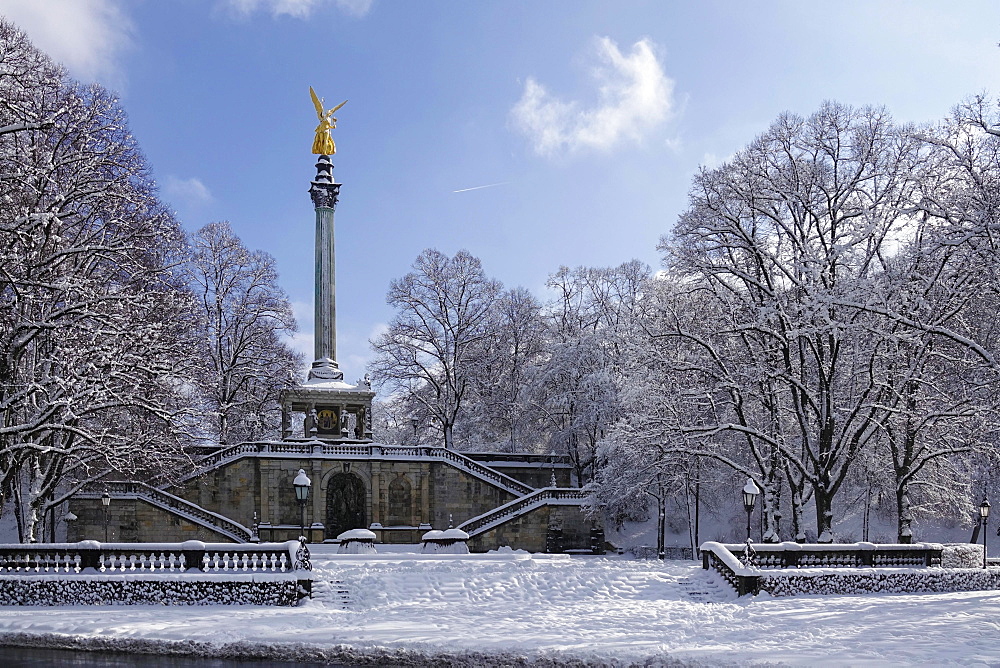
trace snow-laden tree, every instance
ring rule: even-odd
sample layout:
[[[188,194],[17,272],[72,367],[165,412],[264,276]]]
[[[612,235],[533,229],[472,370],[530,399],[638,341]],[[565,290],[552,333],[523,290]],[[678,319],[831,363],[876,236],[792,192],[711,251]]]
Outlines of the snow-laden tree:
[[[460,425],[466,440],[493,449],[515,451],[531,450],[542,442],[530,403],[529,380],[532,370],[542,354],[544,343],[540,302],[524,288],[519,287],[504,291],[496,301],[493,316],[494,335],[484,341],[464,416]]]
[[[634,332],[636,314],[649,276],[649,268],[636,260],[615,267],[605,268],[561,268],[549,278],[548,287],[553,296],[543,310],[545,345],[539,360],[528,378],[539,432],[547,434],[549,447],[555,451],[569,454],[574,464],[577,479],[583,482],[592,478],[597,443],[606,429],[618,416],[616,380],[622,369],[622,354]]]
[[[497,336],[496,307],[502,291],[502,284],[486,275],[479,260],[462,249],[451,258],[435,249],[426,249],[414,262],[413,271],[391,283],[386,302],[397,311],[385,332],[371,342],[376,356],[370,367],[374,381],[381,387],[405,397],[424,410],[423,419],[432,420],[441,433],[445,447],[454,448],[454,427],[472,387],[485,368],[483,355],[489,355]]]
[[[278,278],[273,257],[264,252],[248,250],[226,222],[207,224],[195,234],[192,241],[193,256],[187,267],[187,273],[198,303],[207,369],[200,381],[208,401],[208,409],[214,418],[210,433],[214,442],[225,444],[275,435],[280,425],[279,391],[296,375],[302,362],[283,337],[296,331],[296,324],[288,298],[277,282]]]
[[[832,540],[833,501],[858,453],[876,440],[881,412],[877,404],[880,379],[869,372],[877,360],[877,342],[889,335],[883,323],[855,306],[874,299],[872,278],[885,270],[884,262],[912,222],[910,211],[919,191],[914,175],[923,157],[918,143],[899,131],[884,111],[827,104],[809,119],[785,114],[772,127],[720,169],[703,170],[694,180],[688,211],[681,216],[672,239],[662,244],[672,270],[717,303],[724,319],[711,336],[693,335],[691,341],[702,348],[706,362],[716,367],[720,383],[708,392],[726,404],[720,420],[695,428],[706,435],[729,431],[741,435],[754,459],[767,461],[776,454],[786,463],[795,525],[801,508],[800,488],[808,485],[816,509],[817,531],[823,539]],[[691,327],[680,323],[676,335],[691,336]]]
[[[101,87],[76,85],[8,23],[0,21],[0,260],[0,488],[15,501],[22,540],[36,540],[38,523],[57,493],[109,472],[158,475],[177,463],[191,416],[186,404],[194,345],[186,324],[192,317],[190,296],[173,267],[184,259],[184,237],[170,213],[160,204],[119,102]]]
[[[688,384],[667,393],[655,422],[683,434],[688,453],[716,459],[753,476],[763,489],[768,535],[777,540],[782,489],[787,489],[794,536],[803,535],[802,511],[808,500],[815,504],[817,534],[830,540],[835,500],[860,455],[883,448],[895,462],[901,540],[908,537],[907,485],[973,446],[993,375],[991,356],[966,322],[971,264],[957,237],[945,240],[937,223],[921,213],[923,199],[934,186],[935,150],[908,128],[898,128],[883,110],[850,108],[830,103],[808,119],[787,114],[728,163],[695,176],[688,207],[671,236],[662,241],[673,293],[659,302],[645,325],[663,352],[665,375],[686,370]]]

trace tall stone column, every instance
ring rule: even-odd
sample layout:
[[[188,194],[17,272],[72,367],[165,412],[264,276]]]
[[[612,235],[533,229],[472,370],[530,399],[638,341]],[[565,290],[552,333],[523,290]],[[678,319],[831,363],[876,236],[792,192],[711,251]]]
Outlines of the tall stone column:
[[[315,360],[309,373],[309,380],[343,380],[343,374],[336,361],[336,322],[334,213],[339,194],[340,185],[333,181],[333,166],[328,155],[320,155],[316,165],[317,173],[309,190],[315,209],[316,230],[315,253]]]

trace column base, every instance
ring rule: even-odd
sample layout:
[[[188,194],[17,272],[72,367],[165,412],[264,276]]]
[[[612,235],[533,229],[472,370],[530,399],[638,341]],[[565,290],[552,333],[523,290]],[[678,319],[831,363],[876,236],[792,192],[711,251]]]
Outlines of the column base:
[[[308,375],[308,380],[324,380],[343,381],[344,373],[340,370],[336,361],[328,357],[314,361]]]

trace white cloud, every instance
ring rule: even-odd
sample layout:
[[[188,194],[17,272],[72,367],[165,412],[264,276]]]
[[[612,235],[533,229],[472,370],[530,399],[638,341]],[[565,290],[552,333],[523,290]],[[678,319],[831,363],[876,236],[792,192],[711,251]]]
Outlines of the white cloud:
[[[267,11],[274,17],[286,15],[296,18],[307,18],[317,6],[332,3],[345,14],[357,17],[363,17],[370,10],[374,0],[224,0],[227,5],[241,15],[247,16],[261,9]]]
[[[512,108],[512,117],[516,128],[530,138],[538,154],[551,155],[585,149],[610,150],[624,141],[640,141],[646,132],[663,122],[671,115],[674,106],[673,95],[674,82],[667,77],[655,53],[655,46],[648,38],[636,42],[629,53],[623,54],[614,41],[608,38],[600,38],[597,42],[597,55],[599,62],[592,73],[597,85],[598,103],[585,109],[576,101],[563,101],[551,95],[545,87],[533,78],[527,78],[522,99]]]
[[[211,202],[213,198],[209,190],[199,179],[194,177],[182,179],[168,174],[162,185],[163,194],[166,199],[176,204],[187,206],[198,206]]]
[[[133,44],[133,25],[120,7],[119,0],[0,0],[0,13],[27,33],[32,42],[55,60],[65,65],[73,77],[86,81],[99,81],[113,88],[121,88],[125,80],[117,62],[121,52]]]

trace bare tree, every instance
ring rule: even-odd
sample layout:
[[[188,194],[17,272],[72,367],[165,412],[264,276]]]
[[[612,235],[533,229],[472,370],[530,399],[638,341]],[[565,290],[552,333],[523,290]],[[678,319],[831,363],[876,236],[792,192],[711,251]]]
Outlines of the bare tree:
[[[534,413],[531,409],[528,388],[529,377],[543,350],[544,343],[540,302],[524,288],[515,288],[503,292],[497,300],[494,312],[495,336],[487,339],[479,357],[465,416],[461,421],[464,432],[469,432],[469,440],[478,441],[486,446],[513,452],[533,448],[543,441],[533,421]]]
[[[194,235],[192,259],[187,268],[191,286],[197,296],[204,335],[207,371],[201,383],[208,398],[209,410],[215,419],[211,432],[213,439],[222,444],[255,439],[278,431],[280,420],[280,407],[277,402],[279,390],[292,379],[301,365],[299,357],[288,345],[283,337],[296,331],[296,324],[288,298],[277,282],[278,277],[273,258],[268,253],[248,250],[226,222],[216,222],[205,226]]]
[[[893,327],[857,305],[871,302],[872,277],[885,272],[885,259],[906,233],[919,189],[915,176],[923,156],[919,144],[898,130],[884,111],[828,104],[807,120],[787,114],[724,167],[700,173],[692,188],[690,209],[682,216],[672,240],[663,242],[671,266],[691,287],[717,302],[723,319],[708,336],[680,322],[672,334],[688,338],[715,369],[718,385],[708,394],[725,403],[719,421],[687,428],[705,436],[726,432],[738,433],[763,472],[783,465],[792,494],[793,525],[798,525],[806,484],[816,508],[817,534],[832,541],[833,501],[859,451],[873,444],[879,436],[881,379],[871,372],[880,352],[874,342],[891,335]]]
[[[692,189],[690,209],[683,215],[672,238],[662,242],[676,291],[648,326],[655,339],[672,342],[673,369],[694,372],[689,391],[677,393],[673,428],[703,443],[689,453],[719,459],[762,483],[769,535],[776,539],[782,487],[788,487],[794,535],[802,537],[802,510],[806,501],[814,502],[820,540],[832,540],[833,504],[859,456],[884,448],[895,478],[900,540],[910,538],[909,489],[975,446],[987,412],[996,369],[988,341],[994,325],[972,326],[969,310],[978,236],[947,223],[955,204],[941,205],[955,191],[954,170],[941,170],[936,148],[908,128],[897,128],[883,111],[828,104],[807,120],[786,114],[727,165],[700,173]]]
[[[439,427],[445,447],[454,448],[454,426],[478,373],[483,368],[482,357],[497,337],[497,328],[494,310],[502,290],[501,284],[485,275],[479,260],[462,249],[452,259],[435,249],[427,249],[415,260],[412,273],[391,282],[386,302],[398,310],[385,332],[372,342],[376,356],[370,367],[376,383],[408,398],[423,408]]]
[[[38,539],[37,527],[58,489],[65,490],[111,472],[161,473],[180,461],[190,413],[183,400],[191,370],[190,295],[173,269],[184,257],[183,234],[160,202],[118,102],[99,86],[77,86],[8,24],[0,21],[0,176],[3,204],[0,208],[0,486],[15,502],[22,541]]]
[[[546,343],[543,352],[529,379],[541,430],[549,434],[549,445],[552,449],[570,454],[580,482],[592,479],[597,445],[606,428],[618,418],[617,386],[616,379],[622,371],[622,353],[634,333],[635,317],[649,277],[649,268],[637,261],[630,261],[617,267],[603,268],[561,268],[549,278],[548,286],[554,296],[544,309]]]

